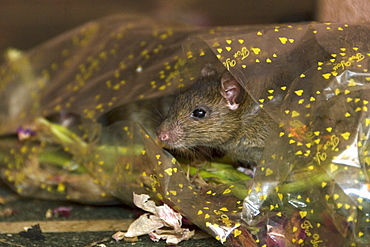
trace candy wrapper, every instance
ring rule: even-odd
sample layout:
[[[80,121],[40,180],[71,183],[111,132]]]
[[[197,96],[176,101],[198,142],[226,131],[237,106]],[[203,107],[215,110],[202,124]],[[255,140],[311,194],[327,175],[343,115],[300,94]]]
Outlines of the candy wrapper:
[[[369,55],[370,26],[366,23],[354,24],[302,24],[271,26],[247,26],[200,29],[159,22],[148,18],[115,16],[89,23],[25,53],[12,52],[8,62],[0,68],[0,91],[2,102],[0,109],[0,173],[3,180],[22,195],[47,198],[64,199],[90,203],[109,203],[119,200],[132,205],[133,193],[146,194],[159,205],[164,203],[228,246],[368,246],[370,242],[370,205],[368,152],[369,118],[368,109]],[[173,95],[191,85],[198,76],[202,65],[211,63],[221,71],[228,69],[254,100],[256,105],[268,113],[274,123],[261,159],[252,179],[231,165],[183,160],[176,152],[170,153],[159,147],[153,139],[155,130],[173,101]]]

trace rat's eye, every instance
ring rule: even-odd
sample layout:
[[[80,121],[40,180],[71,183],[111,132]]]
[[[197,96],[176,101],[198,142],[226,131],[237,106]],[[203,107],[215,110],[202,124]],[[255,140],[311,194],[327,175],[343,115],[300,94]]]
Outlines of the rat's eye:
[[[206,116],[206,112],[205,110],[201,108],[199,108],[195,109],[192,113],[192,117],[195,118],[200,119],[205,117]]]

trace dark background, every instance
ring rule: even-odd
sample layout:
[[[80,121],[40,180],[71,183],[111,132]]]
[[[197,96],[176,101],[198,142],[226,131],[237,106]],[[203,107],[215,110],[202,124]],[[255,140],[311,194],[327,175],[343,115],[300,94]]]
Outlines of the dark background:
[[[0,53],[2,54],[6,48],[10,47],[27,50],[57,35],[75,27],[87,21],[114,14],[135,13],[140,13],[174,21],[178,21],[193,25],[206,26],[274,23],[315,20],[315,0],[301,0],[297,1],[287,0],[234,0],[230,1],[212,0],[183,0],[179,1],[157,0],[55,0],[0,0]]]

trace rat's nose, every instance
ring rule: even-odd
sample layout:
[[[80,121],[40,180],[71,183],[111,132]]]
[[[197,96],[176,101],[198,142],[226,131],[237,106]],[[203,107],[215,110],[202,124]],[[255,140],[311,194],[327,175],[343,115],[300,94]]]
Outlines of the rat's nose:
[[[162,141],[168,141],[169,139],[169,133],[165,131],[158,131],[157,134],[158,139]]]

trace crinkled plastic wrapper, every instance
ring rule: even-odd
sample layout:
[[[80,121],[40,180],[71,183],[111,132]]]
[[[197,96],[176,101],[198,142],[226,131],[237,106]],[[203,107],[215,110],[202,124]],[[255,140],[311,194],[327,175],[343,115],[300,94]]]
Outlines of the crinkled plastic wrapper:
[[[249,26],[202,29],[166,24],[142,17],[111,17],[87,24],[26,53],[15,56],[1,67],[0,145],[1,159],[0,172],[2,179],[22,195],[94,203],[109,203],[116,198],[127,203],[132,203],[132,193],[147,194],[159,203],[165,203],[228,246],[368,246],[370,242],[370,191],[368,146],[370,118],[369,113],[369,86],[370,24],[302,24],[271,26]],[[253,179],[238,180],[228,183],[195,184],[188,178],[188,171],[170,154],[159,147],[152,139],[159,120],[155,116],[165,114],[173,99],[173,94],[191,85],[198,75],[201,68],[205,63],[212,63],[221,71],[228,68],[259,106],[269,114],[275,122]]]

